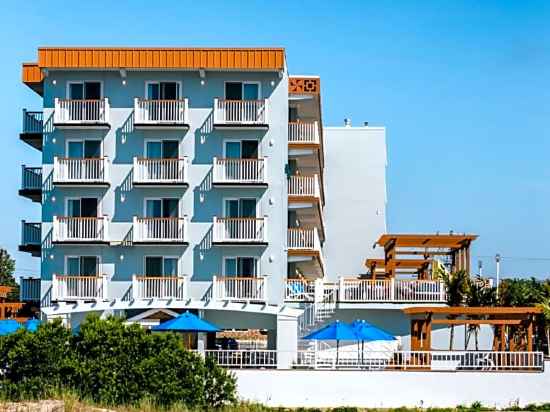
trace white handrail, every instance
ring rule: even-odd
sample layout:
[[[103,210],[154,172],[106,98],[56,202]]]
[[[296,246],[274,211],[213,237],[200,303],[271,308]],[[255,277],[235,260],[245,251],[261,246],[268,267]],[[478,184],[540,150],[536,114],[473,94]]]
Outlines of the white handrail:
[[[63,183],[107,183],[109,180],[109,160],[107,157],[93,158],[62,158],[55,156],[54,159],[54,182]]]
[[[367,279],[350,279],[340,278],[339,283],[339,302],[436,302],[441,303],[445,301],[445,292],[443,283],[437,280],[425,280],[379,279],[375,280]]]
[[[183,276],[164,276],[138,275],[134,275],[132,281],[132,293],[134,299],[170,299],[183,300],[187,299],[187,278]]]
[[[134,167],[134,173],[133,178],[135,183],[187,183],[188,157],[169,159],[137,158],[135,156],[133,161]]]
[[[214,277],[213,280],[214,295],[217,300],[238,301],[266,301],[266,277],[249,277],[237,276],[235,277]]]
[[[68,241],[108,241],[108,228],[109,220],[107,216],[99,217],[79,217],[53,216],[53,241],[61,242]]]
[[[288,182],[288,196],[307,196],[320,197],[320,188],[318,176],[317,174],[308,176],[306,175],[294,175],[289,177]]]
[[[266,183],[267,162],[267,158],[253,159],[219,158],[215,157],[213,159],[213,181],[220,183]]]
[[[214,98],[214,124],[252,124],[263,125],[268,124],[268,99],[250,100],[226,100]]]
[[[188,111],[188,99],[162,100],[155,100],[135,98],[134,102],[135,118],[135,124],[169,124],[182,125],[189,122]]]
[[[214,242],[267,242],[267,217],[259,218],[227,218],[213,217],[213,238]]]
[[[140,217],[134,216],[133,223],[133,242],[146,242],[150,241],[157,242],[167,242],[174,241],[187,242],[187,216],[179,217]]]
[[[107,300],[107,275],[101,275],[92,276],[86,275],[58,275],[54,274],[52,278],[52,300],[56,301],[69,300]]]
[[[319,144],[320,141],[319,136],[319,131],[318,122],[317,121],[313,122],[289,122],[288,127],[288,139],[289,143]]]
[[[315,250],[319,251],[321,248],[320,238],[319,237],[317,228],[308,229],[298,228],[289,228],[287,231],[287,240],[289,249],[298,249]]]
[[[54,124],[65,124],[69,123],[76,124],[80,124],[109,123],[109,102],[107,98],[92,100],[70,99],[63,99],[55,98]]]

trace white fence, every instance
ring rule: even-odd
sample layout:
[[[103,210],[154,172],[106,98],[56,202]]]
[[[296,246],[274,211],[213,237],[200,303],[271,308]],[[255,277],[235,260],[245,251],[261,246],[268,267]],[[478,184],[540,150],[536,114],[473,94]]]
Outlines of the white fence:
[[[252,100],[223,100],[215,98],[214,101],[214,124],[239,125],[239,124],[250,125],[267,125],[269,121],[268,116],[268,99]]]
[[[188,161],[187,157],[171,159],[135,158],[133,161],[133,177],[134,183],[142,184],[147,183],[169,183],[182,184],[187,182]]]
[[[133,220],[133,242],[170,242],[172,241],[187,242],[187,217],[146,217],[144,218],[135,216]]]
[[[288,180],[288,196],[301,196],[320,197],[320,188],[318,175],[316,174],[312,176],[304,176],[300,175],[290,176]]]
[[[213,242],[241,242],[245,243],[250,242],[267,242],[267,218],[225,218],[213,217]]]
[[[187,298],[187,278],[182,276],[164,276],[134,275],[132,281],[132,295],[134,299],[170,299],[183,300]]]
[[[397,279],[383,280],[357,279],[348,279],[340,278],[339,287],[339,302],[445,302],[445,290],[444,285],[441,281],[435,280],[401,280]]]
[[[288,139],[289,143],[316,144],[320,144],[319,133],[319,129],[318,124],[315,120],[315,122],[290,122],[288,125]]]
[[[287,245],[289,249],[304,250],[315,250],[320,251],[321,247],[321,244],[317,228],[308,229],[294,228],[289,228],[287,231]]]
[[[41,222],[27,222],[23,220],[22,223],[21,241],[21,245],[41,245]]]
[[[28,111],[25,109],[23,109],[23,118],[22,133],[43,133],[43,112],[39,111]]]
[[[95,100],[61,99],[55,98],[54,124],[73,124],[77,125],[94,124],[107,124],[109,121],[109,102],[107,98]]]
[[[107,275],[89,276],[67,275],[58,275],[54,274],[52,278],[52,300],[56,301],[69,300],[107,300]]]
[[[212,283],[212,299],[215,300],[242,301],[265,301],[267,295],[266,291],[267,287],[266,277],[218,277],[214,276]]]
[[[40,190],[42,187],[42,167],[28,167],[22,164],[22,190]]]
[[[135,98],[134,103],[135,118],[134,122],[135,124],[158,125],[184,125],[189,122],[188,105],[188,99],[170,100],[151,100]]]
[[[99,241],[104,242],[108,241],[108,234],[109,220],[107,216],[101,217],[79,217],[53,216],[53,241],[59,242],[72,241]]]
[[[40,278],[34,278],[30,277],[24,278],[23,276],[20,280],[20,300],[23,302],[33,302],[40,301],[41,287],[41,282]]]
[[[213,160],[213,181],[216,183],[267,183],[267,158],[254,159],[218,158],[214,157]]]
[[[109,183],[109,160],[107,157],[95,158],[66,158],[54,157],[54,183]]]

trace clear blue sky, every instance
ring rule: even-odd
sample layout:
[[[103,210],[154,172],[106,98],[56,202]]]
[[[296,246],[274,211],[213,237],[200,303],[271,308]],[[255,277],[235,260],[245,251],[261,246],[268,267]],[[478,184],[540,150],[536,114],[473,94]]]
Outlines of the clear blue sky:
[[[388,221],[391,232],[465,231],[480,234],[473,255],[492,256],[498,251],[505,257],[502,268],[504,274],[547,276],[550,272],[550,207],[550,1],[351,1],[341,6],[336,2],[304,1],[251,2],[175,1],[130,1],[50,2],[1,2],[2,61],[0,71],[4,86],[0,107],[1,149],[0,162],[3,190],[0,205],[0,244],[16,257],[18,274],[38,273],[39,261],[16,251],[20,236],[20,219],[39,219],[39,206],[17,196],[21,164],[35,165],[40,163],[40,153],[18,141],[22,108],[37,109],[41,100],[20,82],[20,62],[35,60],[38,45],[285,46],[291,74],[319,74],[322,79],[324,124],[340,125],[347,116],[357,125],[365,121],[387,127],[389,161],[388,176]],[[485,273],[494,272],[491,258],[484,258]],[[374,154],[362,153],[365,162]],[[374,239],[365,239],[366,248]]]

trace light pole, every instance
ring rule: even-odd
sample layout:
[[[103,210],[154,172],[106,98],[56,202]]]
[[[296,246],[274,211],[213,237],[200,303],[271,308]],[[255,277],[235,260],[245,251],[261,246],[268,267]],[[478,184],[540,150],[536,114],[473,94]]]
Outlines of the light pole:
[[[497,300],[499,296],[499,292],[500,274],[500,264],[501,256],[498,252],[495,256],[496,268],[496,296]]]
[[[478,275],[481,279],[482,276],[483,264],[482,260],[478,260]]]

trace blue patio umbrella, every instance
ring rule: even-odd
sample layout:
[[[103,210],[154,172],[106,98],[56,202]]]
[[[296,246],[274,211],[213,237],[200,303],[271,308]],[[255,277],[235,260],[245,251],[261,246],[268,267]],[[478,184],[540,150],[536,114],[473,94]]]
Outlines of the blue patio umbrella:
[[[28,331],[33,332],[37,332],[35,331],[39,328],[38,327],[42,322],[38,319],[28,319],[23,325]]]
[[[362,344],[361,353],[361,358],[363,358],[364,352],[364,342],[377,341],[388,341],[397,340],[394,336],[364,320],[354,320],[351,325],[356,333],[360,338]]]
[[[8,335],[13,333],[17,331],[19,329],[23,327],[20,323],[15,320],[11,319],[3,319],[5,320],[0,320],[0,336]]]
[[[217,332],[221,330],[219,328],[189,312],[188,310],[186,312],[174,318],[153,327],[152,331],[165,331],[188,332]]]
[[[336,340],[337,350],[336,363],[338,366],[339,356],[339,340],[351,340],[356,341],[360,340],[360,336],[357,333],[352,326],[348,325],[347,323],[337,320],[329,324],[318,330],[311,333],[302,339],[317,340]]]

